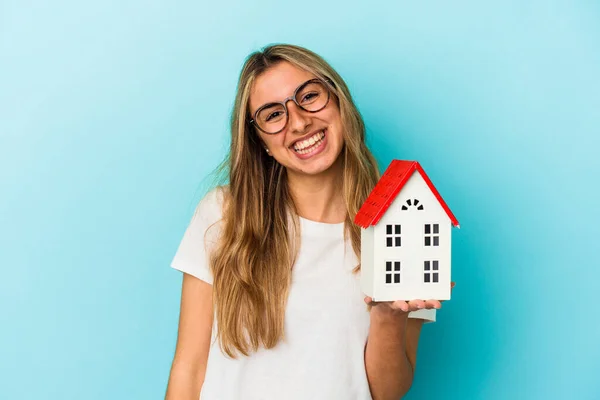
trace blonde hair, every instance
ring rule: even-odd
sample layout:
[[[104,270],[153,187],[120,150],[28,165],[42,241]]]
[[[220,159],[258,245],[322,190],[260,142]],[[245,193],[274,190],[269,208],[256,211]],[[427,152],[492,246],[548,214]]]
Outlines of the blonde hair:
[[[228,188],[224,191],[223,216],[219,241],[211,253],[210,264],[213,275],[213,301],[216,315],[217,337],[223,352],[235,358],[237,352],[247,356],[261,346],[273,348],[284,337],[284,316],[293,265],[299,248],[299,225],[295,207],[289,190],[285,168],[265,152],[257,133],[249,124],[249,99],[251,88],[257,77],[276,64],[286,61],[328,82],[340,109],[345,144],[341,154],[343,165],[343,195],[347,212],[345,220],[345,238],[350,237],[353,249],[360,260],[360,228],[352,222],[356,214],[380,176],[375,159],[365,144],[365,126],[344,81],[326,61],[313,52],[295,45],[279,44],[269,46],[247,56],[240,75],[231,120],[231,141],[229,154],[217,170],[229,177]]]

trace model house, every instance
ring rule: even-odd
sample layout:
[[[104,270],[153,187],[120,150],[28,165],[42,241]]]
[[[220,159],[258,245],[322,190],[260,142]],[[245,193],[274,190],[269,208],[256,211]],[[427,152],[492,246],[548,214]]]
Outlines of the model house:
[[[446,300],[450,299],[451,283],[451,227],[459,227],[459,223],[417,161],[393,160],[356,215],[354,222],[361,227],[361,287],[364,293],[377,301],[427,299]]]

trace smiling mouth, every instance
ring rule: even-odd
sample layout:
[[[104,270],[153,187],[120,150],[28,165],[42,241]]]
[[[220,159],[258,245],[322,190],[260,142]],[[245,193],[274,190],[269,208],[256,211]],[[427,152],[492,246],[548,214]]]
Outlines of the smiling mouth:
[[[322,142],[325,136],[326,129],[324,129],[309,137],[309,138],[295,143],[291,146],[294,151],[299,154],[307,154],[319,146]]]

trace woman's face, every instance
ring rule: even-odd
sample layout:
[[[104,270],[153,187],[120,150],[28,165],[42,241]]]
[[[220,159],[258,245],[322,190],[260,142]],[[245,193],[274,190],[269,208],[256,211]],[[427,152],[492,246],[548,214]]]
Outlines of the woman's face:
[[[319,111],[312,113],[299,108],[293,101],[287,101],[288,117],[288,123],[281,132],[274,134],[268,134],[258,129],[256,131],[271,155],[291,173],[314,175],[324,172],[332,166],[339,156],[343,147],[342,123],[339,109],[336,99],[332,93],[326,106]],[[315,76],[287,62],[280,62],[269,69],[257,78],[251,92],[249,102],[251,116],[264,104],[275,102],[280,102],[292,95],[298,87]]]

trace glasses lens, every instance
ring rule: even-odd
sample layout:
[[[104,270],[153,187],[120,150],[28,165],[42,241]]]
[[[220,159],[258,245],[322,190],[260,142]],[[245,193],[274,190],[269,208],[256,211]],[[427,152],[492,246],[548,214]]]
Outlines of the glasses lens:
[[[256,117],[256,121],[260,128],[266,132],[272,133],[277,132],[284,128],[287,119],[286,114],[284,107],[280,104],[274,104],[261,109]]]
[[[324,84],[318,81],[310,82],[298,90],[296,98],[297,102],[301,107],[307,111],[314,112],[318,111],[325,107],[328,101],[329,94]]]

